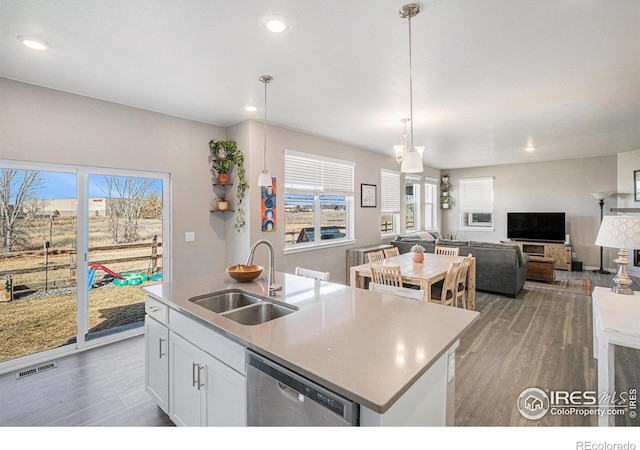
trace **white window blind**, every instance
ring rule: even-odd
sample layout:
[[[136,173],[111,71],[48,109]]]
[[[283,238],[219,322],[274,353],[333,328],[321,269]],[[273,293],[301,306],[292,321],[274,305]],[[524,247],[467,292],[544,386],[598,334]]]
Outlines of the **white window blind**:
[[[354,162],[325,158],[318,156],[285,150],[285,188],[289,190],[315,193],[354,194]]]
[[[381,212],[394,213],[399,212],[401,203],[400,192],[400,174],[396,172],[387,171],[381,170]]]
[[[487,212],[489,213],[493,211],[493,177],[485,178],[460,179],[460,208],[461,212]]]

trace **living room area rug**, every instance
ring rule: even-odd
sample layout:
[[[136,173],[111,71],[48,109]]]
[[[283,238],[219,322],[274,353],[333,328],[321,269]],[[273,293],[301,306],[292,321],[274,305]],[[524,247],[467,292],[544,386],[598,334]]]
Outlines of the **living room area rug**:
[[[551,283],[526,280],[525,283],[524,288],[530,290],[545,290],[558,292],[591,296],[593,288],[591,279],[587,278],[557,278]]]

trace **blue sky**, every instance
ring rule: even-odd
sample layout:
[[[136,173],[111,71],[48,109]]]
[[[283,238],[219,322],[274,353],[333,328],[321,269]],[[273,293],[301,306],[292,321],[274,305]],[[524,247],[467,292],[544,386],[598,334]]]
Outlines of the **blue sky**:
[[[76,198],[76,174],[72,173],[54,172],[49,172],[41,171],[40,173],[44,181],[42,186],[36,192],[37,197],[41,199],[44,198],[50,199],[57,198]],[[100,189],[99,185],[105,185],[103,175],[89,175],[89,197],[105,197],[104,192]],[[151,190],[161,194],[162,188],[162,181],[156,178]]]

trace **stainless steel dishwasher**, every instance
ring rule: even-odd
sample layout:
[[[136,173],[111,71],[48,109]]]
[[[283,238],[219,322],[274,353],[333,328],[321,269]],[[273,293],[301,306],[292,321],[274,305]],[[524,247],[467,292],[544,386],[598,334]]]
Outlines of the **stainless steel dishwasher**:
[[[332,392],[278,364],[258,354],[248,350],[247,373],[248,390],[247,395],[247,422],[249,426],[357,426],[359,421],[359,405]]]

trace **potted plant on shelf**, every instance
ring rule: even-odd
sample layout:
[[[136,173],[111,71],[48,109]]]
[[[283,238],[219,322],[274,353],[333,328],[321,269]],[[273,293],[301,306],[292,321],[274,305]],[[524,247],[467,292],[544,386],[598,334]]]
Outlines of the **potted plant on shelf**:
[[[222,193],[218,195],[217,210],[220,211],[227,211],[229,208],[229,204],[226,193]]]
[[[425,249],[422,245],[418,244],[416,244],[411,247],[410,251],[413,252],[413,253],[412,257],[414,262],[418,263],[422,263],[424,260],[424,255]]]
[[[447,196],[448,197],[443,197],[441,201],[442,203],[442,208],[445,209],[449,209],[451,204],[450,202],[451,198]]]
[[[237,181],[236,209],[237,213],[236,220],[234,227],[238,232],[245,226],[246,222],[242,202],[246,190],[249,186],[245,178],[244,155],[242,151],[237,148],[237,143],[233,140],[226,140],[216,141],[212,140],[209,142],[210,150],[209,162],[211,163],[212,174],[217,175],[218,183],[225,184],[229,183],[229,175],[235,165],[238,180]]]

